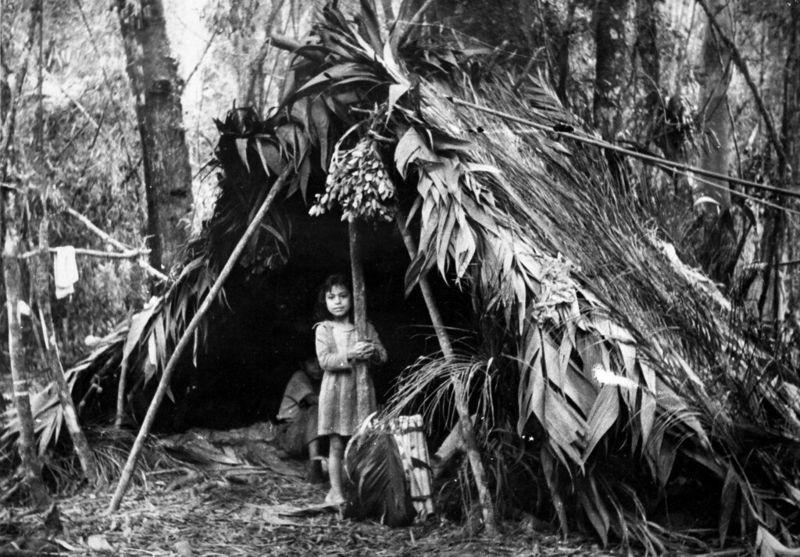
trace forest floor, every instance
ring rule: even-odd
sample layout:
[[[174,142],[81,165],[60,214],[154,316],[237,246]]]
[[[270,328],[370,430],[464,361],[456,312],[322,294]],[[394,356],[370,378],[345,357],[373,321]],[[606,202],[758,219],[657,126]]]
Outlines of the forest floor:
[[[572,538],[566,542],[553,532],[536,531],[530,522],[503,523],[500,535],[491,539],[472,532],[469,527],[432,516],[426,523],[404,528],[390,528],[374,522],[343,519],[335,511],[318,509],[328,487],[305,482],[302,463],[288,460],[273,460],[272,466],[227,468],[225,473],[199,473],[191,468],[158,469],[138,474],[138,482],[128,492],[118,513],[105,514],[114,486],[93,490],[83,489],[71,495],[57,498],[57,515],[7,505],[0,509],[0,555],[94,555],[159,556],[163,555],[196,556],[276,555],[435,555],[450,556],[507,555],[512,556],[605,555],[594,542]]]

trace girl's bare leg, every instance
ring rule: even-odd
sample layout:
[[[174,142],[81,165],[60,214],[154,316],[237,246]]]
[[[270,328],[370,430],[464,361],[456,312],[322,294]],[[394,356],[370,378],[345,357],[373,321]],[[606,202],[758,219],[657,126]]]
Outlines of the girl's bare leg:
[[[326,498],[326,502],[331,503],[339,503],[344,502],[343,485],[343,480],[342,476],[343,468],[342,461],[343,457],[344,445],[341,436],[335,434],[329,435],[330,448],[328,465],[331,488]]]

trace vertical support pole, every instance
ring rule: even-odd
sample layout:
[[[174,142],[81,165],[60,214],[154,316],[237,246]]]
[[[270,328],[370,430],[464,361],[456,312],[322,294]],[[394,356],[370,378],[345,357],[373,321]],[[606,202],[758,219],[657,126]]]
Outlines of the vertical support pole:
[[[348,229],[353,297],[354,323],[357,335],[357,340],[365,340],[367,336],[366,299],[361,243],[359,236],[359,221],[351,217],[348,221]],[[357,416],[359,424],[374,410],[369,389],[368,376],[369,371],[367,362],[357,361],[354,365],[354,372],[356,376]]]
[[[494,503],[489,490],[485,470],[482,463],[478,446],[468,408],[468,394],[459,380],[453,378],[452,383],[454,391],[455,406],[458,417],[458,426],[463,439],[473,475],[478,491],[478,495],[484,520],[485,532],[492,537],[497,531]],[[440,312],[429,283],[423,275],[419,280],[419,285],[443,354],[446,359],[450,359],[455,355]],[[411,235],[405,227],[403,216],[398,212],[395,220],[411,260],[415,259],[417,252],[417,248]]]

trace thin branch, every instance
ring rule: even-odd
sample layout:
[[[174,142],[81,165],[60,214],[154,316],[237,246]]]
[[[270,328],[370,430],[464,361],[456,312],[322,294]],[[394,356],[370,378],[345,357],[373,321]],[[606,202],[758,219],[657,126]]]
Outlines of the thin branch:
[[[765,124],[770,142],[775,150],[778,158],[779,170],[782,172],[787,161],[784,149],[780,141],[771,117],[765,105],[756,85],[749,72],[747,65],[733,41],[724,33],[707,3],[706,0],[695,0],[705,12],[711,25],[718,36],[730,51],[733,62],[737,67],[744,78],[753,95],[758,110]]]
[[[150,250],[145,248],[136,250],[131,250],[124,252],[109,252],[85,248],[75,248],[76,255],[81,255],[93,257],[115,259],[131,259],[147,255]],[[57,253],[59,248],[47,248],[46,250],[40,249],[31,250],[19,255],[18,259],[27,259],[38,255],[44,251],[51,253]]]
[[[131,252],[133,249],[117,240],[91,222],[88,218],[71,208],[67,208],[66,212],[73,216],[86,226],[91,231],[105,241],[123,252]],[[168,276],[153,267],[143,259],[139,259],[138,264],[146,271],[155,277],[165,282],[168,282]]]
[[[711,171],[698,167],[639,152],[624,148],[609,142],[561,130],[557,128],[504,112],[486,107],[454,97],[448,97],[450,101],[457,105],[467,107],[540,130],[591,145],[612,151],[655,164],[676,169],[719,180],[725,181],[791,197],[800,198],[800,192],[777,187]],[[742,193],[731,190],[731,195],[738,195]]]
[[[184,89],[199,68],[203,61],[214,40],[220,31],[216,28],[215,28],[197,62],[184,81],[183,86]]]

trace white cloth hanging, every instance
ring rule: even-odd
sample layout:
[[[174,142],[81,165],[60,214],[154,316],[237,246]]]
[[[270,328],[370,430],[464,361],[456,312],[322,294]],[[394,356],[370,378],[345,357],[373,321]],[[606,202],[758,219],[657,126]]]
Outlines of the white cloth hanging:
[[[78,268],[76,263],[75,250],[74,246],[55,247],[54,262],[54,279],[57,299],[61,299],[74,293],[74,284],[78,281],[79,277]]]

